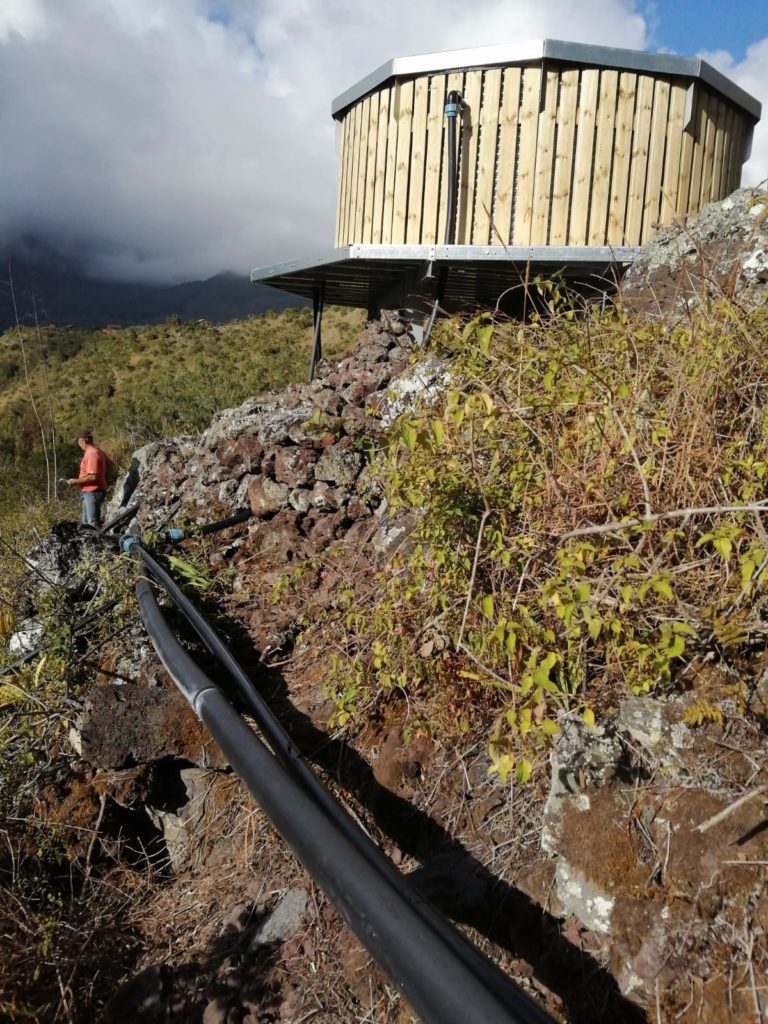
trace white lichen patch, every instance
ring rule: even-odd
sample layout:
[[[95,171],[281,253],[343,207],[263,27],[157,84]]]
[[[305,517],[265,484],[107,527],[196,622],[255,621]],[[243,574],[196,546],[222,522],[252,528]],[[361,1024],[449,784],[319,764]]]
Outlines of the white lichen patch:
[[[559,860],[556,868],[555,877],[558,896],[566,909],[572,914],[586,927],[601,934],[610,934],[611,917],[614,907],[614,900],[598,887],[587,879],[584,874],[563,860]]]

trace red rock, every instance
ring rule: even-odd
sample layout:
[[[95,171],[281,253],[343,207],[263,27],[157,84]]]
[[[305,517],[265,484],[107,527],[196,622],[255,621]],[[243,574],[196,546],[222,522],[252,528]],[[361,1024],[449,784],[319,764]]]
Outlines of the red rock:
[[[284,506],[287,501],[288,489],[285,484],[277,482],[265,477],[256,477],[248,484],[248,498],[250,506],[255,516],[260,517],[272,515]]]
[[[305,487],[312,481],[314,466],[318,459],[318,454],[312,449],[295,446],[281,448],[275,453],[274,474],[276,481],[284,483],[292,487]]]

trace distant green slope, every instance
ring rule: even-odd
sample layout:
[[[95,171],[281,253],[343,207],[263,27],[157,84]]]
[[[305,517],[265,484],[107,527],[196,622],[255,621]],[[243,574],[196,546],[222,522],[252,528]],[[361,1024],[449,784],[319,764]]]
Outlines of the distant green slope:
[[[32,399],[49,441],[52,416],[58,438],[59,476],[72,474],[80,454],[70,440],[80,426],[88,425],[119,462],[148,439],[202,430],[218,410],[239,404],[249,396],[305,378],[312,338],[311,311],[291,309],[218,325],[206,321],[182,323],[174,319],[162,324],[120,329],[89,329],[74,327],[13,328],[0,335],[0,516],[47,495],[47,479],[41,432]],[[324,354],[336,355],[352,344],[364,319],[358,310],[327,309],[323,325]],[[24,367],[25,357],[29,379],[28,387]]]

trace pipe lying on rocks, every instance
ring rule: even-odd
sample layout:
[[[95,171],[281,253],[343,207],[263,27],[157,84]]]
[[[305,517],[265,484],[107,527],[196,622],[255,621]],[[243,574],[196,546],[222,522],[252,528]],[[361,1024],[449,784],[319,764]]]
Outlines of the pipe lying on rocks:
[[[375,857],[366,854],[364,844],[380,850],[358,830],[358,841],[289,772],[252,732],[218,686],[195,663],[176,640],[162,615],[149,583],[142,579],[137,582],[136,592],[144,624],[161,661],[235,770],[297,857],[327,894],[339,912],[426,1024],[545,1024],[553,1019],[454,930],[450,923],[431,909],[424,914],[424,902],[393,869],[401,883],[394,885]]]

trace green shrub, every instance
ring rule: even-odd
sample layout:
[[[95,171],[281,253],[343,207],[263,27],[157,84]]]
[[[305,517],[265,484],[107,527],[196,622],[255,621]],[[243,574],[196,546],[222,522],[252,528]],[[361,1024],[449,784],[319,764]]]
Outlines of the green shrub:
[[[330,626],[346,636],[346,646],[333,657],[327,682],[344,724],[366,700],[394,689],[407,692],[409,712],[448,734],[471,720],[488,723],[493,771],[525,781],[543,755],[563,713],[580,714],[589,725],[628,693],[643,694],[672,684],[679,669],[698,654],[715,651],[727,660],[735,678],[765,631],[756,608],[768,577],[768,539],[760,516],[768,467],[768,315],[763,310],[746,319],[726,305],[676,328],[630,319],[619,310],[579,315],[542,286],[554,312],[526,326],[479,317],[465,326],[453,321],[436,332],[436,347],[453,355],[449,383],[436,400],[424,401],[401,417],[392,433],[379,476],[393,514],[416,509],[416,524],[409,540],[373,583],[369,595],[348,595]],[[721,696],[738,707],[743,686]]]

